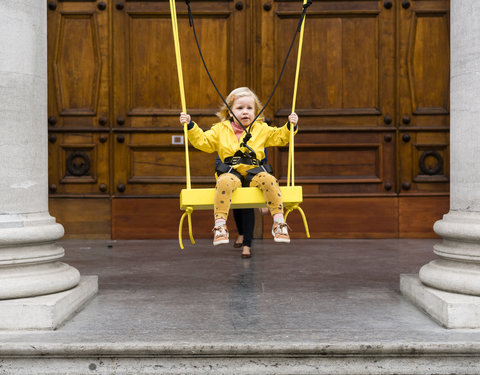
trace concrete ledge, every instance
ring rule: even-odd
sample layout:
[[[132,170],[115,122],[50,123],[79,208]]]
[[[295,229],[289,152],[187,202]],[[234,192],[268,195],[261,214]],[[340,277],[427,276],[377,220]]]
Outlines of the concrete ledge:
[[[98,276],[82,276],[77,286],[69,290],[57,293],[34,297],[13,299],[0,301],[0,330],[23,330],[27,329],[44,330],[52,330],[57,328],[66,320],[70,317],[92,298],[98,291]]]
[[[222,344],[196,344],[140,343],[131,342],[119,344],[109,343],[67,344],[44,344],[32,346],[28,343],[0,344],[0,370],[6,373],[43,375],[50,374],[114,374],[198,374],[209,373],[232,374],[270,374],[371,375],[404,375],[429,374],[448,375],[453,374],[476,375],[480,373],[480,349],[478,344],[466,343],[449,344],[437,343],[395,344],[370,343],[358,344],[347,343],[341,344],[321,344],[269,343],[249,345],[240,343]]]
[[[480,297],[460,294],[447,292],[439,290],[426,286],[422,283],[417,275],[412,275],[404,274],[400,276],[400,289],[402,294],[436,321],[446,328],[480,328]]]

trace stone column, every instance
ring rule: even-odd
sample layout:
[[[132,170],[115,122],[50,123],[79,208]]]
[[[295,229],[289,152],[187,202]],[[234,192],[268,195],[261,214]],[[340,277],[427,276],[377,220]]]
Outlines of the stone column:
[[[439,258],[423,266],[419,273],[419,281],[408,275],[402,275],[401,280],[402,292],[443,325],[450,328],[480,328],[480,270],[480,41],[480,2],[476,0],[452,0],[451,5],[451,60],[450,101],[451,105],[450,138],[450,212],[434,225],[435,232],[443,237],[443,241],[434,246],[434,251]]]
[[[65,304],[65,297],[77,299],[82,303],[87,299],[96,288],[96,277],[88,279],[90,294],[85,296],[85,282],[81,283],[80,273],[74,268],[57,260],[64,256],[64,249],[54,242],[63,236],[63,227],[48,213],[47,70],[46,1],[30,0],[1,0],[0,6],[0,224],[0,329],[35,328],[54,328],[73,312],[72,308],[79,309],[79,303]],[[48,310],[44,319],[38,309]],[[64,302],[59,312],[58,298]],[[55,318],[47,317],[48,313],[57,314]],[[69,293],[58,293],[70,289]]]

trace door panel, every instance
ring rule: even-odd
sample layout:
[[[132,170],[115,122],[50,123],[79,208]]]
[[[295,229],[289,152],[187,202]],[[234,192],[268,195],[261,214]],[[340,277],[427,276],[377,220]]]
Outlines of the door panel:
[[[49,183],[51,193],[69,195],[81,195],[85,194],[102,195],[108,197],[109,189],[109,147],[108,136],[105,134],[90,132],[83,132],[79,133],[71,132],[65,132],[55,133],[51,132],[49,136]]]
[[[117,127],[178,128],[178,116],[181,110],[181,105],[169,6],[168,2],[148,2],[128,1],[122,10],[114,11],[114,63],[116,67],[114,92]],[[226,95],[228,90],[238,82],[245,81],[246,66],[237,62],[245,59],[245,38],[239,38],[234,29],[244,29],[246,12],[235,11],[231,2],[211,2],[193,3],[196,30],[206,63],[221,92]],[[204,70],[195,44],[192,30],[189,26],[185,5],[180,2],[177,7],[179,34],[187,109],[199,122],[205,115],[207,123],[215,120],[215,113],[220,101]],[[230,45],[237,45],[234,50]]]
[[[449,133],[446,131],[420,131],[416,132],[412,131],[410,132],[402,132],[400,144],[400,160],[401,174],[400,174],[402,194],[429,193],[449,192]]]
[[[108,12],[104,10],[100,10],[94,2],[74,2],[64,1],[58,3],[55,10],[50,9],[48,16],[48,41],[49,75],[48,96],[49,124],[52,129],[61,128],[72,129],[85,128],[100,129],[108,126],[109,98],[108,83],[109,79]]]
[[[100,62],[99,43],[96,21],[92,14],[65,14],[61,19],[58,42],[54,65],[55,73],[55,88],[57,92],[58,106],[61,114],[87,114],[91,115],[95,113],[98,94],[99,82],[101,66]],[[80,75],[83,83],[77,87],[76,82],[79,77],[76,73],[80,71],[84,74]]]
[[[49,211],[51,215],[57,219],[57,222],[61,223],[65,230],[65,238],[82,240],[89,239],[103,239],[107,240],[111,238],[112,215],[111,212],[111,201],[108,199],[101,199],[88,197],[80,199],[76,198],[64,198],[59,199],[51,198],[49,204]]]
[[[317,129],[347,127],[352,129],[385,126],[384,117],[394,114],[394,73],[392,66],[394,59],[394,12],[383,7],[379,1],[329,1],[327,2],[315,2],[309,7],[305,23],[305,31],[301,70],[296,107],[296,111],[301,118],[303,128]],[[275,46],[271,51],[263,53],[263,60],[274,57],[275,61],[274,69],[275,75],[270,82],[264,81],[264,86],[271,88],[275,79],[279,74],[294,31],[297,25],[301,7],[298,2],[283,2],[277,1],[275,13],[263,14],[263,21],[273,23],[263,36],[269,45]],[[287,65],[275,98],[274,116],[282,118],[291,112],[297,46]],[[271,36],[267,33],[271,29],[275,31]]]
[[[304,193],[310,196],[328,195],[373,194],[395,194],[395,144],[393,135],[388,132],[383,133],[371,132],[344,133],[328,132],[310,132],[308,133],[299,133],[295,139],[295,182],[303,186]],[[288,159],[288,148],[278,148],[277,164],[275,170],[279,171],[280,180],[285,183]]]
[[[398,212],[399,210],[399,238],[414,238],[441,237],[434,233],[433,228],[435,221],[442,219],[443,215],[449,211],[449,196],[434,196],[408,197],[399,197]]]
[[[400,65],[400,126],[436,127],[447,128],[449,123],[449,1],[426,0],[412,2],[408,8],[400,7],[399,13],[400,27],[399,44],[401,56],[405,58],[405,64]]]
[[[391,238],[398,235],[398,224],[397,220],[398,204],[398,197],[319,197],[309,199],[303,202],[302,207],[308,217],[310,233],[313,238]],[[305,234],[301,216],[293,211],[288,217],[289,225],[292,229],[291,238],[305,238]],[[264,222],[264,237],[271,241],[271,227],[274,221],[267,215]]]
[[[133,132],[129,133],[121,133],[116,136],[114,151],[115,155],[115,166],[116,196],[156,195],[177,197],[181,189],[186,187],[184,145],[171,145],[172,135],[167,133],[156,133],[146,132],[140,133]],[[190,168],[192,172],[192,187],[212,187],[216,184],[213,175],[216,154],[209,154],[190,148]]]

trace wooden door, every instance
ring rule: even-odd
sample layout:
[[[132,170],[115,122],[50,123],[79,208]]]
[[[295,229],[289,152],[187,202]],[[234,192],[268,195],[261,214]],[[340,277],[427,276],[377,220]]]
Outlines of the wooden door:
[[[314,237],[363,237],[432,236],[432,223],[448,210],[449,38],[449,0],[318,0],[309,7],[306,20],[301,70],[296,105],[301,130],[295,139],[295,182],[304,188],[304,208]],[[98,236],[99,232],[115,238],[176,238],[179,217],[178,194],[185,184],[183,132],[178,122],[180,100],[168,1],[49,1],[48,33],[49,43],[49,118],[50,147],[49,176],[52,212],[73,236]],[[256,0],[216,1],[191,2],[200,44],[207,64],[221,92],[225,95],[233,88],[246,85],[252,88],[265,103],[271,93],[296,28],[302,7],[301,1]],[[177,8],[187,107],[196,122],[205,129],[217,120],[215,113],[221,103],[203,68],[188,21],[185,3],[177,2]],[[267,120],[282,126],[291,110],[297,48],[296,44],[276,93],[265,113]],[[193,187],[213,186],[214,156],[189,147]],[[286,181],[288,148],[269,149],[269,158],[281,183]],[[211,213],[202,211],[193,215],[196,236],[210,236]],[[295,236],[303,237],[301,220],[293,212],[289,218]],[[265,218],[265,233],[269,233],[270,218]],[[86,213],[78,215],[79,207]]]

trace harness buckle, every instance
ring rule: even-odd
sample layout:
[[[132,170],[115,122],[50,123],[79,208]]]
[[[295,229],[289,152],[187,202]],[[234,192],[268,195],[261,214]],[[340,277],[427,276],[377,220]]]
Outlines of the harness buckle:
[[[234,165],[239,164],[241,161],[241,157],[237,156],[233,156],[231,160],[231,164]]]
[[[250,165],[254,165],[258,166],[262,164],[261,163],[258,159],[252,158],[248,158],[244,156],[242,156],[236,155],[238,156],[234,156],[225,158],[225,163],[231,165],[243,164]]]

